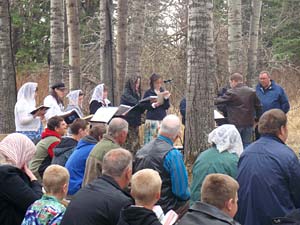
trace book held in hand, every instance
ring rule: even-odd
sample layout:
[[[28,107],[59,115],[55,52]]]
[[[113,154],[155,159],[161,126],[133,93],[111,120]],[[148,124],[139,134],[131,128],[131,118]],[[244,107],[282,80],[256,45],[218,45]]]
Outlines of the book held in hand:
[[[49,107],[42,105],[38,107],[37,108],[30,112],[30,114],[34,115],[35,114],[40,110],[47,110],[51,107]]]
[[[118,107],[100,107],[93,116],[90,121],[91,122],[105,123],[109,123],[110,121],[113,117],[121,117],[126,116],[127,113],[131,110],[137,106],[138,105],[136,105],[132,107],[127,105],[122,105],[122,104]]]
[[[69,124],[73,123],[75,119],[80,118],[81,118],[79,114],[76,109],[74,109],[63,113],[64,114],[62,114],[58,116],[63,117],[66,123]]]

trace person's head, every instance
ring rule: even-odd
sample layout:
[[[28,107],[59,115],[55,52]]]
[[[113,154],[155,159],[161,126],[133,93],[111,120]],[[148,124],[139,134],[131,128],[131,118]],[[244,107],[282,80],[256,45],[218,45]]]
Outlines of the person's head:
[[[162,181],[158,172],[152,169],[144,169],[137,172],[132,176],[131,183],[131,194],[132,196],[135,200],[136,204],[144,206],[150,206],[151,209],[160,198],[161,189]]]
[[[262,71],[261,73],[260,71],[259,78],[259,82],[263,88],[266,88],[270,86],[271,82],[271,77],[269,72],[267,71]]]
[[[236,87],[237,84],[242,83],[243,83],[243,76],[239,73],[233,73],[230,77],[229,83],[230,81],[230,87],[232,88]]]
[[[47,128],[50,130],[55,131],[62,136],[66,133],[67,127],[67,125],[63,118],[59,116],[53,116],[55,117],[51,117],[48,121],[47,124]]]
[[[237,192],[239,188],[238,182],[231,177],[227,175],[223,174],[210,174],[205,177],[201,189],[201,201],[205,203],[209,204],[221,210],[231,217],[233,218],[237,212],[238,206],[237,202],[238,198]]]
[[[78,139],[80,139],[88,134],[88,122],[85,120],[78,118],[74,120],[72,124],[71,124],[69,128],[70,128],[70,132],[73,136],[74,135],[78,136]]]
[[[31,102],[31,101],[35,103],[35,98],[37,94],[38,86],[38,84],[34,82],[28,82],[24,84],[23,84],[19,90],[18,93],[17,97],[17,101],[24,100]]]
[[[66,88],[64,83],[60,82],[56,83],[51,86],[52,91],[51,94],[58,102],[58,103],[62,102],[62,100],[65,95]]]
[[[125,85],[125,92],[130,92],[137,93],[140,97],[141,95],[141,77],[139,76],[133,76],[129,78],[128,78]]]
[[[67,195],[68,189],[69,180],[70,176],[68,170],[65,168],[59,165],[49,165],[44,172],[43,177],[43,185],[45,190],[48,195],[51,195],[59,198],[59,200],[63,199]]]
[[[220,153],[224,151],[227,151],[231,153],[235,153],[239,156],[240,156],[243,150],[243,146],[240,134],[236,127],[233,125],[229,124],[225,124],[216,128],[210,133],[208,137],[208,141],[210,144],[214,144]]]
[[[89,134],[89,135],[93,137],[98,141],[100,141],[102,138],[104,133],[105,135],[106,131],[106,125],[104,124],[99,124],[97,125],[93,125],[91,129],[90,127]]]
[[[21,169],[25,166],[24,165],[29,163],[29,162],[33,157],[36,151],[36,148],[33,142],[26,136],[22,134],[18,133],[12,133],[14,134],[10,134],[3,139],[0,143],[0,164],[10,164],[17,167],[17,168]]]
[[[165,136],[169,138],[174,142],[180,135],[181,131],[181,122],[178,116],[174,115],[175,114],[172,114],[168,115],[163,119],[159,129],[159,134]]]
[[[258,124],[258,130],[261,135],[268,134],[274,135],[281,139],[284,143],[286,141],[288,136],[287,121],[287,117],[285,113],[282,110],[278,109],[272,109],[270,110],[265,112],[260,118]]]
[[[84,95],[82,91],[80,90],[72,90],[74,91],[70,91],[68,95],[65,97],[67,97],[69,101],[69,105],[78,106],[82,107],[82,104]]]
[[[132,154],[127,150],[121,148],[117,148],[117,149],[110,150],[110,151],[106,153],[103,159],[102,168],[102,174],[114,178],[120,186],[121,188],[125,188],[129,183],[131,178],[132,172]]]
[[[128,122],[125,120],[121,118],[113,118],[110,122],[108,128],[107,133],[111,136],[120,144],[124,144],[126,140],[128,132]]]
[[[89,101],[91,102],[93,101],[104,102],[105,99],[107,99],[108,91],[106,86],[102,83],[102,84],[97,85],[94,90],[92,96],[91,100]]]
[[[150,85],[151,89],[154,89],[159,90],[161,88],[162,84],[163,80],[162,82],[162,77],[160,75],[153,73],[150,78]]]

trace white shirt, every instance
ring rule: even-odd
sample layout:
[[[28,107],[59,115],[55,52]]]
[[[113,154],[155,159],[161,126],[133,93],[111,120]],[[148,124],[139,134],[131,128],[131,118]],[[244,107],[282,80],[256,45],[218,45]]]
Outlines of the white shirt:
[[[64,112],[64,108],[62,104],[58,104],[56,100],[52,95],[48,95],[44,100],[44,106],[50,107],[47,111],[45,115],[46,120],[49,120],[51,117],[56,116],[62,115]]]

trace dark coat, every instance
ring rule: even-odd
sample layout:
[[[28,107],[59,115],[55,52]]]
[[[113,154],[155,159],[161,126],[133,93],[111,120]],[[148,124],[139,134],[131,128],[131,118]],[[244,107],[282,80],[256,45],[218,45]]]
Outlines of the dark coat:
[[[180,106],[180,111],[182,118],[182,124],[185,125],[186,117],[186,98],[183,98],[180,103],[180,104],[179,108]]]
[[[255,90],[246,86],[242,84],[238,84],[237,86],[231,89],[227,90],[223,96],[218,97],[215,101],[216,105],[222,104],[226,104],[227,111],[228,115],[228,119],[229,123],[235,125],[237,128],[253,126],[255,118],[259,118],[261,114],[261,105],[259,100],[256,95]]]
[[[289,213],[296,208],[300,208],[300,165],[297,157],[293,150],[288,147],[277,137],[270,135],[265,135],[247,147],[241,156],[238,165],[238,172],[237,179],[240,186],[238,193],[239,195],[239,209],[236,218],[242,225],[272,225],[272,219],[276,217],[282,217]]]
[[[259,83],[256,87],[256,93],[262,105],[262,112],[269,111],[267,110],[274,109],[280,109],[284,112],[286,113],[290,110],[290,105],[286,94],[282,87],[277,84],[273,81],[271,81],[271,85],[266,89],[264,89]]]
[[[69,137],[66,137],[62,138],[60,143],[54,148],[54,156],[52,160],[52,164],[56,164],[60,165],[64,167],[68,159],[71,155],[76,147],[78,142],[74,139]]]
[[[61,223],[61,225],[105,225],[116,225],[119,220],[120,212],[122,208],[133,204],[134,202],[130,195],[121,189],[114,179],[108,176],[102,176],[86,186],[75,194],[65,213]]]
[[[0,165],[0,225],[20,225],[25,215],[27,208],[35,201],[42,197],[42,188],[40,184],[36,181],[31,182],[28,176],[24,172],[17,168],[13,166],[7,165]]]
[[[188,210],[188,211],[182,218],[179,222],[178,225],[238,225],[240,224],[219,209],[211,205],[198,201]],[[253,224],[251,225],[255,225],[257,224]]]
[[[169,99],[165,99],[163,104],[160,106],[156,108],[153,108],[150,101],[145,102],[140,105],[147,110],[146,117],[146,119],[153,120],[161,120],[165,117],[167,112],[166,111],[170,106]],[[157,96],[157,95],[153,89],[148,89],[144,94],[143,98],[146,98],[152,96]],[[160,92],[162,92],[165,90],[162,88],[161,87]]]
[[[122,209],[119,222],[118,221],[118,225],[161,225],[155,213],[151,210],[147,209],[143,207],[135,206],[130,206],[123,209]]]
[[[129,124],[129,126],[136,127],[140,126],[141,124],[141,114],[144,113],[145,109],[139,105],[137,105],[139,102],[141,98],[141,93],[134,91],[134,82],[130,79],[126,82],[124,91],[121,97],[120,105],[121,104],[122,104],[130,106],[136,106],[135,108],[130,111],[129,112],[124,118]]]

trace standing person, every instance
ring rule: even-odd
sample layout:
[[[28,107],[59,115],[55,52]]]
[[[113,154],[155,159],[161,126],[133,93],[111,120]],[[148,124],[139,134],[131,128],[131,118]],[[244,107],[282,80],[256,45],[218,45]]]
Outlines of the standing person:
[[[256,95],[255,90],[243,84],[243,77],[240,73],[235,73],[230,76],[230,83],[231,89],[227,90],[224,95],[221,96],[216,99],[215,102],[216,105],[222,104],[226,104],[227,111],[228,117],[228,122],[236,126],[236,127],[240,133],[242,140],[244,148],[248,146],[252,142],[253,128],[255,120],[257,120],[261,114],[261,105],[259,100]]]
[[[29,113],[36,108],[36,104],[35,97],[36,97],[38,88],[37,87],[38,84],[33,82],[26,83],[19,89],[17,97],[17,102],[14,109],[15,119],[16,132],[24,134],[36,144],[41,138],[41,134],[43,130],[42,122],[41,122],[46,112],[45,110],[39,110],[33,115]]]
[[[97,110],[101,107],[105,107],[110,106],[110,102],[107,98],[108,94],[108,91],[104,84],[103,83],[96,86],[93,92],[92,97],[90,101],[89,110],[90,108],[90,114],[95,114]]]
[[[124,148],[127,149],[132,152],[133,156],[140,147],[139,136],[139,127],[141,124],[141,115],[144,111],[144,109],[138,105],[135,108],[125,115],[125,119],[128,123],[129,125],[129,129],[127,139],[124,145]],[[132,77],[127,80],[123,94],[122,94],[120,103],[125,105],[134,106],[138,104],[141,99],[141,78],[142,77],[138,76],[136,77]]]
[[[271,225],[274,217],[282,217],[291,212],[295,209],[300,207],[300,165],[297,157],[293,150],[288,147],[285,143],[288,137],[287,120],[286,114],[281,110],[275,108],[264,113],[261,117],[258,124],[258,129],[262,137],[250,145],[242,154],[239,161],[237,180],[240,185],[239,194],[239,208],[236,219],[243,225]]]
[[[148,101],[143,103],[142,106],[143,107],[147,110],[144,134],[144,144],[146,144],[152,140],[157,134],[159,125],[160,123],[167,114],[167,110],[169,109],[170,105],[169,101],[170,93],[162,88],[162,83],[163,81],[161,76],[155,73],[151,75],[150,80],[150,89],[147,90],[142,98],[146,98],[152,96],[157,96],[161,93],[164,97],[163,104],[159,103],[158,101],[154,102]]]
[[[51,117],[56,116],[62,115],[64,112],[64,108],[63,99],[65,95],[65,89],[66,91],[65,84],[60,82],[51,86],[52,92],[51,90],[51,94],[47,96],[44,100],[44,105],[48,107],[50,107],[47,111],[45,115],[46,120],[48,121]]]
[[[81,109],[82,109],[82,104],[84,95],[82,91],[80,90],[74,90],[70,92],[69,93],[66,97],[68,98],[69,102],[65,110],[65,111],[69,111],[75,109],[78,113],[80,117],[82,117],[84,116]]]
[[[37,179],[28,168],[27,165],[32,158],[36,150],[34,145],[30,139],[23,134],[13,133],[4,138],[0,143],[0,225],[20,225],[25,215],[27,208],[36,200],[42,197],[42,188]]]
[[[259,75],[259,82],[256,87],[256,93],[262,105],[262,113],[263,113],[271,109],[281,109],[284,113],[288,112],[290,108],[290,104],[289,103],[288,98],[284,90],[280,85],[276,84],[274,80],[272,80],[270,75],[268,71],[261,71]]]

